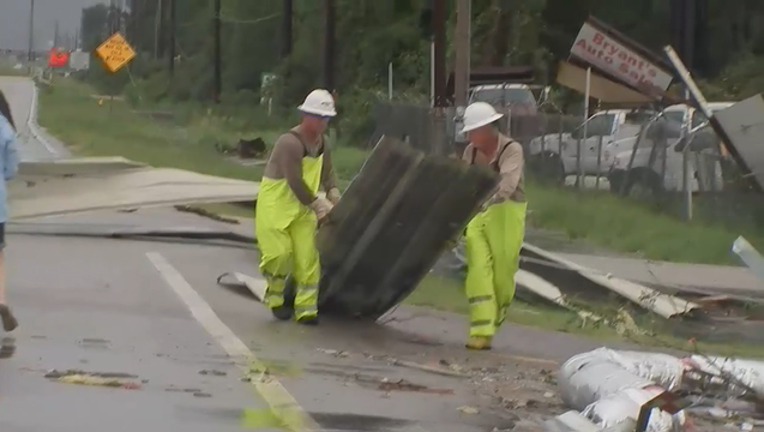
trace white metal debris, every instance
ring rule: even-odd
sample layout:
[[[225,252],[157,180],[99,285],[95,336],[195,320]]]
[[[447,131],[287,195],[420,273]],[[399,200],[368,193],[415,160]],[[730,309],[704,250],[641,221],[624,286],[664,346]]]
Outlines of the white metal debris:
[[[259,183],[211,176],[177,169],[155,168],[121,158],[86,158],[45,162],[31,162],[22,164],[18,178],[9,183],[10,219],[15,220],[105,210],[118,210],[144,207],[207,203],[236,202],[255,200],[259,189]]]
[[[237,272],[230,273],[224,273],[217,278],[217,283],[224,285],[233,285],[246,287],[256,297],[258,301],[262,302],[265,297],[266,289],[266,285],[265,280],[256,278]],[[227,283],[223,280],[228,277],[232,278],[237,282],[233,283]]]
[[[764,258],[744,237],[740,236],[733,242],[732,251],[741,258],[741,259],[760,280],[764,280]]]
[[[634,282],[623,279],[582,266],[542,249],[524,242],[523,248],[542,257],[556,265],[563,266],[577,272],[586,278],[665,318],[669,318],[686,314],[699,307],[699,305],[674,296],[668,295]]]

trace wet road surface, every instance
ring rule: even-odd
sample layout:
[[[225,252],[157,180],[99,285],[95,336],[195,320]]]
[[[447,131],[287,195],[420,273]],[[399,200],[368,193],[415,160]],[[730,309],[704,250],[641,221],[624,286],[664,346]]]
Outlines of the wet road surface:
[[[37,109],[37,92],[32,81],[26,78],[16,77],[0,77],[0,87],[11,105],[12,113],[19,137],[19,148],[21,159],[26,161],[37,160],[49,160],[70,155],[65,146],[41,128],[36,127]],[[31,116],[33,125],[29,126]]]
[[[508,394],[514,407],[529,401],[549,407],[542,414],[558,414],[566,410],[551,403],[550,391],[526,363],[549,376],[561,359],[602,345],[590,339],[507,325],[497,337],[493,353],[467,353],[462,347],[467,324],[464,317],[401,306],[381,324],[333,321],[323,317],[321,326],[313,329],[276,321],[246,290],[229,289],[216,283],[218,275],[235,270],[257,278],[257,252],[251,245],[200,241],[97,238],[92,235],[118,228],[198,228],[228,230],[251,235],[252,224],[231,225],[168,209],[109,212],[37,220],[8,225],[9,298],[20,321],[19,329],[0,342],[0,432],[76,432],[156,430],[172,431],[276,430],[269,406],[284,399],[285,391],[320,431],[386,432],[536,430],[534,426],[511,429],[540,411],[515,411],[494,403],[498,393]],[[23,126],[34,93],[31,83],[18,78],[0,79],[0,87],[7,91]],[[23,160],[50,159],[66,154],[55,141],[46,145],[33,138],[20,141]],[[398,360],[430,367],[447,365],[480,372],[473,374],[444,374],[402,365]],[[107,378],[115,387],[79,385],[84,378],[94,384]],[[90,237],[54,236],[50,234],[77,231]],[[268,374],[246,373],[252,367]],[[76,376],[60,376],[73,369]]]
[[[253,248],[227,247],[196,242],[146,241],[30,235],[27,222],[21,235],[8,225],[8,296],[21,326],[0,343],[0,430],[12,432],[42,431],[61,432],[129,431],[142,430],[183,431],[274,430],[273,419],[267,415],[274,400],[258,383],[285,388],[322,431],[400,432],[434,430],[447,432],[492,430],[500,421],[495,415],[464,415],[458,408],[472,403],[475,397],[469,384],[454,378],[393,366],[366,353],[346,357],[331,349],[361,338],[378,352],[396,355],[399,341],[387,342],[388,334],[373,339],[379,328],[330,323],[318,328],[304,328],[292,323],[275,322],[267,310],[247,294],[218,286],[215,278],[226,271],[240,271],[255,275],[257,256]],[[105,213],[33,221],[50,224],[48,232],[73,224],[97,227],[110,225],[164,227],[192,226],[209,227],[218,223],[169,209],[130,213]],[[67,153],[27,128],[26,121],[34,96],[32,83],[20,78],[0,79],[0,86],[10,97],[22,137],[19,143],[23,161],[59,158]],[[269,375],[255,378],[240,368],[244,351],[267,367]]]
[[[0,430],[97,431],[106,422],[115,422],[115,430],[211,430],[243,430],[240,421],[245,412],[266,412],[268,406],[221,346],[192,315],[189,309],[151,259],[158,256],[171,266],[287,390],[314,421],[327,431],[490,431],[503,420],[495,415],[463,416],[458,407],[474,404],[475,394],[464,380],[391,365],[377,356],[417,356],[424,346],[411,334],[373,325],[325,321],[318,329],[274,321],[269,312],[248,293],[224,288],[216,283],[217,276],[227,271],[254,271],[257,257],[253,249],[192,243],[61,237],[13,234],[14,226],[9,227],[10,296],[21,327],[13,333],[15,352],[0,361]],[[127,214],[99,214],[39,221],[59,228],[96,221],[117,226],[149,224],[158,225],[212,227],[219,223],[169,210],[153,210]],[[140,389],[85,387],[44,378],[50,370],[126,374]],[[254,426],[268,426],[255,419]]]

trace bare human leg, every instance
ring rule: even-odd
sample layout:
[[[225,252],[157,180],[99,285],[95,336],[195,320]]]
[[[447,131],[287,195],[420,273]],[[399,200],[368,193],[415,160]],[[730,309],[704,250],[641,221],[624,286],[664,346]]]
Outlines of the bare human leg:
[[[3,328],[6,332],[12,331],[18,326],[18,322],[7,305],[6,298],[6,283],[5,260],[4,251],[0,250],[0,320],[2,320]]]

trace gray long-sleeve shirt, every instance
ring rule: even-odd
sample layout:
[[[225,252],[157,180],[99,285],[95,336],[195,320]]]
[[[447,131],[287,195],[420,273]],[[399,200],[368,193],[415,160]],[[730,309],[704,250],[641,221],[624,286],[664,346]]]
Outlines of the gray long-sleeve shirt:
[[[295,134],[299,134],[295,128],[289,133],[281,135],[277,140],[265,168],[264,177],[276,180],[285,179],[297,199],[304,205],[310,205],[316,198],[302,178],[302,159],[307,156],[316,157],[323,152],[321,182],[323,189],[327,192],[336,186],[336,178],[333,170],[330,151],[322,138],[318,138],[320,142],[316,145],[309,145],[303,143],[304,137],[298,138]]]

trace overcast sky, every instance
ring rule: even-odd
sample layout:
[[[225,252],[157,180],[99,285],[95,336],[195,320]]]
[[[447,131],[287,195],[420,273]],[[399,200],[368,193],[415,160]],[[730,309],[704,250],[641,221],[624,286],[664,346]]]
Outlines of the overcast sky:
[[[59,21],[60,34],[70,33],[73,38],[80,22],[82,9],[98,3],[108,3],[108,0],[35,0],[35,49],[47,49],[49,41],[53,39],[55,31],[55,21]],[[30,4],[30,0],[0,0],[0,49],[11,49],[26,50],[28,46],[28,35]]]

